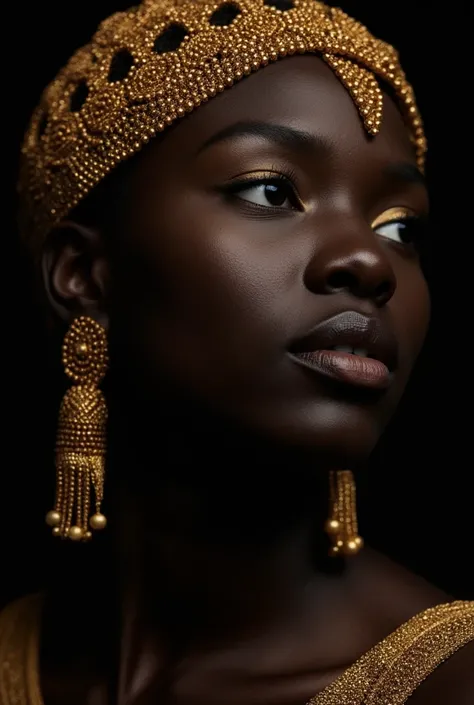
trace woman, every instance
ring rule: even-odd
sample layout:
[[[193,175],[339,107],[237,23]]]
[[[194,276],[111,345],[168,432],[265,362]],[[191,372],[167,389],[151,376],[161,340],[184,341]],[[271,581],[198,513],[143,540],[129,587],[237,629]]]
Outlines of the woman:
[[[393,51],[341,12],[315,2],[241,0],[214,5],[154,0],[109,19],[46,91],[25,141],[21,182],[23,231],[42,272],[47,298],[64,337],[63,360],[71,384],[60,411],[56,456],[57,500],[46,519],[54,534],[66,539],[47,594],[13,603],[0,617],[1,705],[141,705],[152,703],[183,705],[355,705],[364,703],[465,704],[473,698],[474,604],[450,602],[449,597],[363,545],[356,526],[354,473],[363,466],[395,410],[424,339],[429,320],[429,296],[417,254],[425,234],[428,200],[423,175],[425,141],[413,94]]]

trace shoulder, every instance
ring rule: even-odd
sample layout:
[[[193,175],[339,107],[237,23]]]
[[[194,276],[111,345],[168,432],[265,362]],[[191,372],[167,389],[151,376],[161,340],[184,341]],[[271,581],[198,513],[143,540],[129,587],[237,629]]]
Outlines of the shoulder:
[[[403,694],[408,705],[474,705],[474,602],[446,600],[444,595],[397,566],[389,566],[390,584],[401,588],[399,598],[393,599],[393,591],[389,598],[389,605],[385,604],[387,615],[395,614],[400,625],[379,645],[389,649],[391,664],[384,676],[379,679],[374,702],[386,704],[393,701],[394,693],[399,699]]]
[[[419,687],[406,705],[473,705],[474,701],[474,641],[470,643],[461,649],[447,661],[436,669]]]
[[[14,634],[23,629],[31,629],[32,625],[39,622],[41,612],[43,604],[43,597],[40,595],[32,595],[20,598],[15,601],[8,604],[0,610],[0,644],[5,643],[6,639],[12,634]]]

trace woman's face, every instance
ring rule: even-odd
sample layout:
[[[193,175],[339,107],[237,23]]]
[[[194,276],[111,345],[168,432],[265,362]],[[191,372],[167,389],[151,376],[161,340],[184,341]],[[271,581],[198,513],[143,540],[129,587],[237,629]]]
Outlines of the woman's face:
[[[246,79],[195,111],[149,147],[135,162],[129,182],[123,228],[125,234],[113,254],[111,324],[125,345],[122,351],[131,377],[160,397],[159,380],[164,379],[216,411],[269,438],[322,452],[336,466],[352,466],[368,456],[397,405],[425,336],[429,315],[429,296],[415,248],[428,207],[427,195],[402,118],[392,101],[386,97],[382,130],[376,138],[368,138],[351,97],[328,67],[316,56],[301,56],[277,62]],[[338,346],[363,353],[356,360],[343,351],[297,356]],[[368,355],[386,364],[363,361]]]

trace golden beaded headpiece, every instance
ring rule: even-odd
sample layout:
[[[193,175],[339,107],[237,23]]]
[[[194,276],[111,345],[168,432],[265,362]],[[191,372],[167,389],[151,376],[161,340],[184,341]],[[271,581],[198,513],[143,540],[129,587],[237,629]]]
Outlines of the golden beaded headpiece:
[[[113,168],[138,151],[156,134],[226,88],[269,63],[292,54],[317,53],[332,69],[350,93],[369,135],[377,135],[382,119],[383,98],[377,77],[390,86],[402,109],[416,150],[419,165],[422,169],[426,147],[422,123],[412,90],[399,63],[398,54],[391,46],[373,37],[364,26],[347,16],[343,11],[312,0],[225,0],[215,3],[198,0],[145,0],[140,6],[114,15],[103,22],[90,43],[78,51],[45,91],[32,119],[23,147],[20,177],[21,228],[25,237],[36,242],[71,211]]]

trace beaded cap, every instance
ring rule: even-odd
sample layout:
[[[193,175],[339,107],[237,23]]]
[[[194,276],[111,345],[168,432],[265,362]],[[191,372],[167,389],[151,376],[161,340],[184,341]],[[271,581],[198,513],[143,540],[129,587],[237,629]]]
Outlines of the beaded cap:
[[[113,168],[138,151],[156,134],[247,75],[283,57],[299,53],[317,53],[332,69],[350,93],[368,133],[376,136],[382,121],[383,98],[378,78],[389,85],[397,98],[415,147],[419,166],[423,169],[426,144],[422,123],[411,86],[407,81],[394,48],[372,36],[367,29],[340,10],[313,0],[224,0],[214,3],[203,0],[145,0],[140,6],[113,15],[103,22],[89,44],[77,51],[53,82],[47,87],[33,116],[23,144],[19,186],[20,196],[20,226],[25,238],[38,244],[51,228],[68,214]]]

